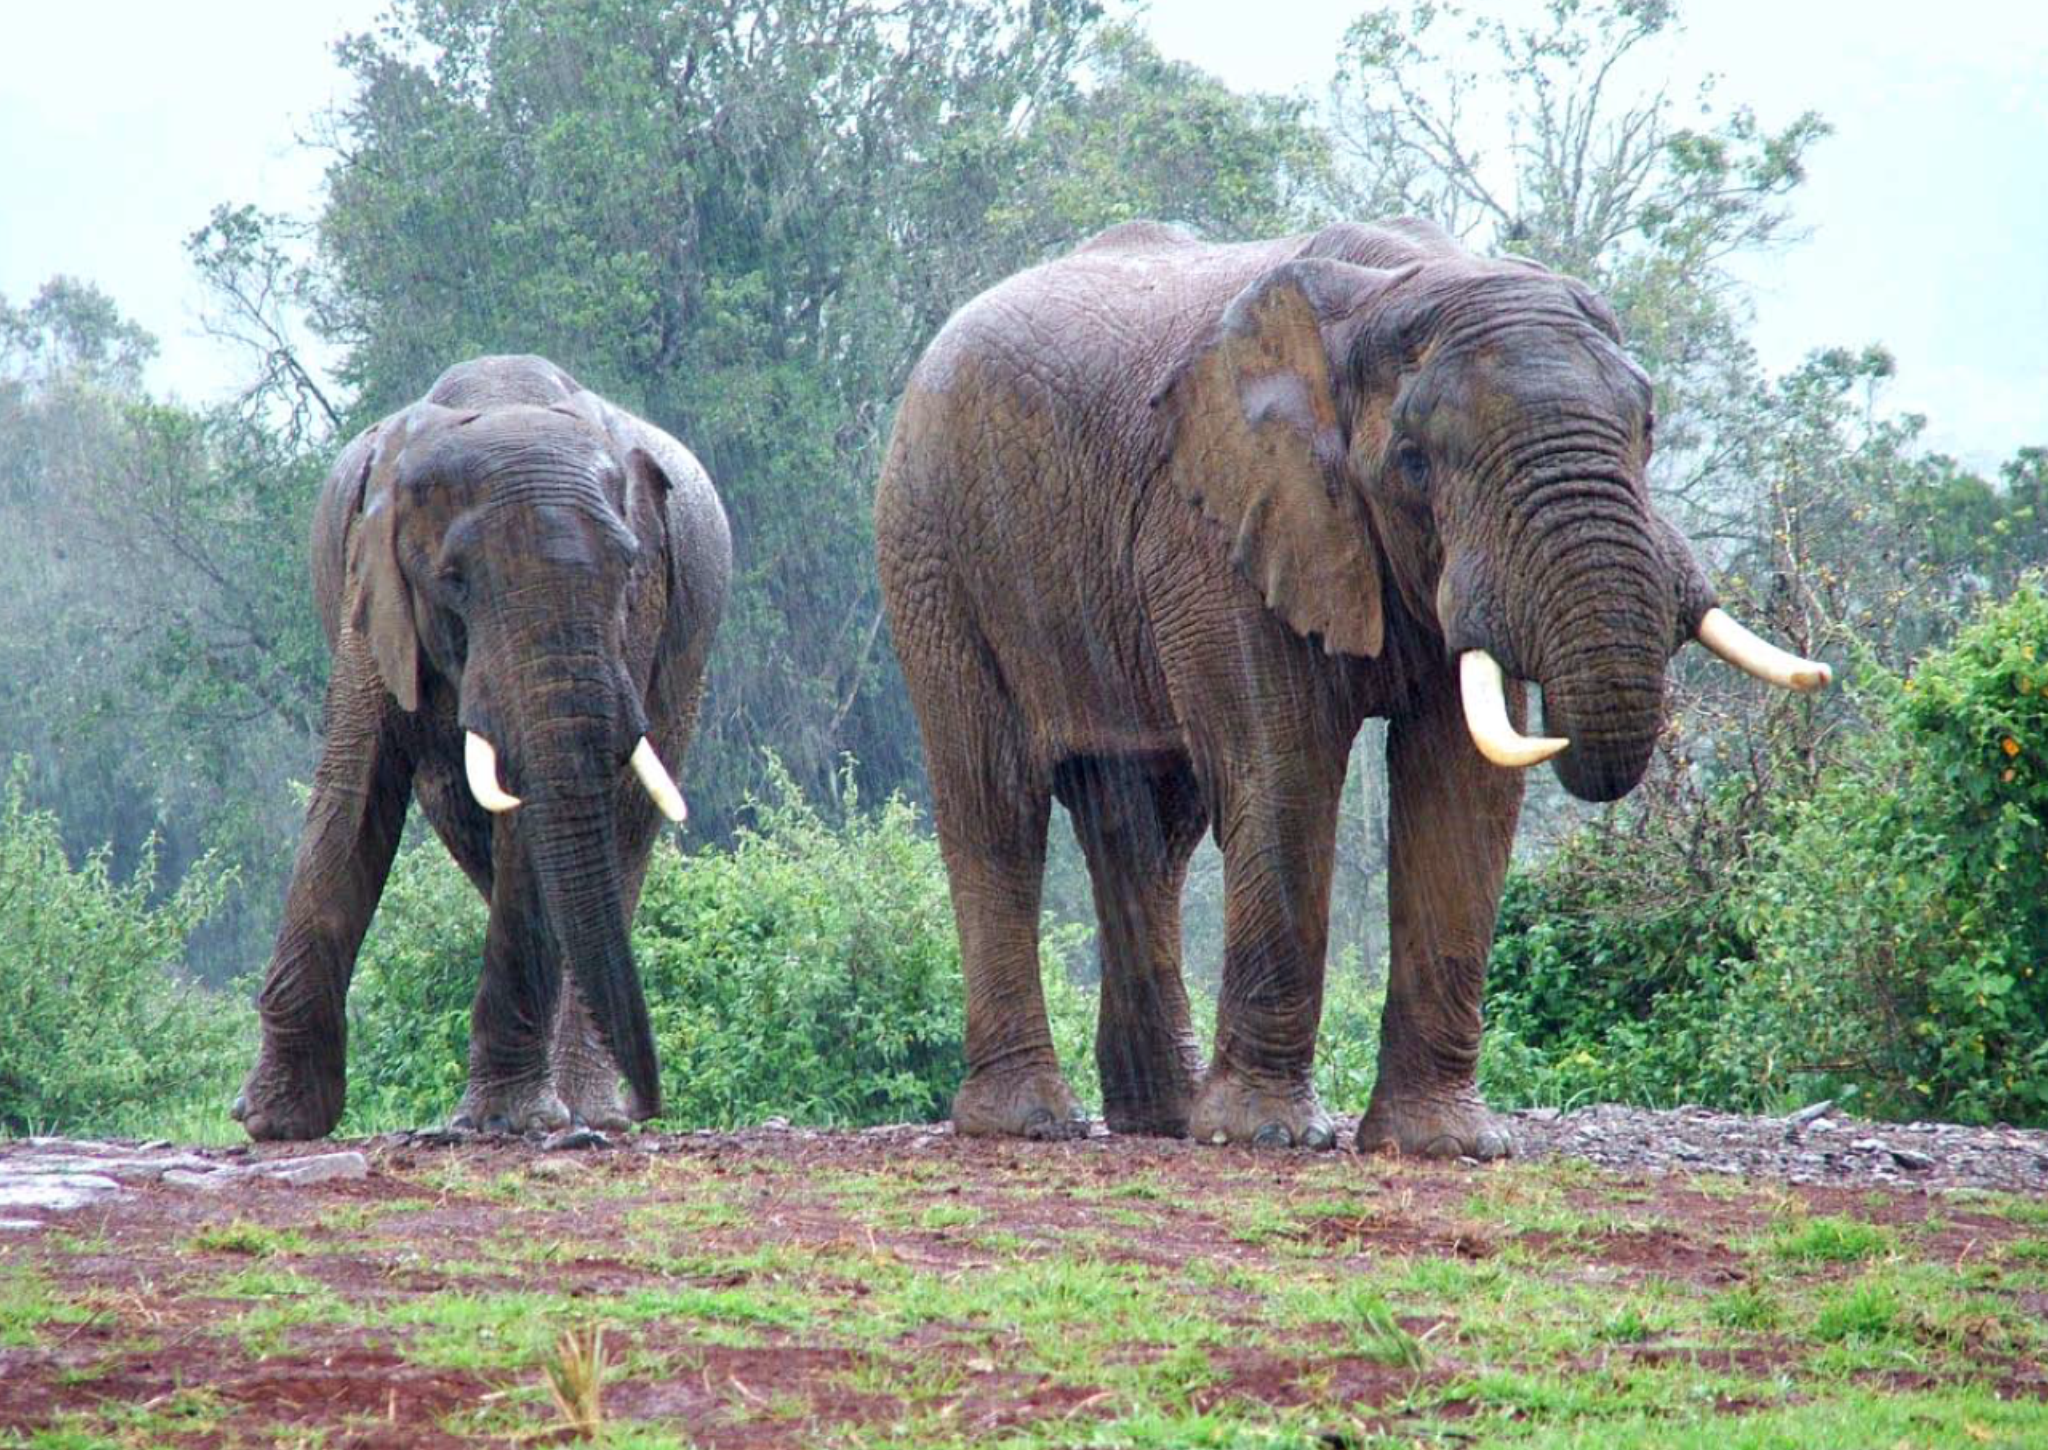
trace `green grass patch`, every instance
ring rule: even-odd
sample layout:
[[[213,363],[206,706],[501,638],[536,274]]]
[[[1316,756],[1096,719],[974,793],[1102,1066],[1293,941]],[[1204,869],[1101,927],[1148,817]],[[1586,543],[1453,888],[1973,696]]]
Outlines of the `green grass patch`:
[[[303,1254],[310,1251],[310,1245],[303,1235],[295,1230],[273,1228],[261,1224],[237,1219],[228,1223],[206,1227],[188,1239],[188,1247],[197,1252],[232,1254],[259,1258],[282,1254]]]
[[[1851,1263],[1867,1261],[1893,1253],[1897,1248],[1897,1237],[1888,1229],[1859,1220],[1836,1216],[1824,1216],[1801,1220],[1780,1229],[1769,1241],[1769,1253],[1781,1260],[1804,1263]]]
[[[0,1348],[29,1348],[38,1343],[38,1330],[49,1324],[77,1324],[90,1317],[88,1310],[61,1297],[41,1274],[29,1268],[16,1268],[0,1273]]]

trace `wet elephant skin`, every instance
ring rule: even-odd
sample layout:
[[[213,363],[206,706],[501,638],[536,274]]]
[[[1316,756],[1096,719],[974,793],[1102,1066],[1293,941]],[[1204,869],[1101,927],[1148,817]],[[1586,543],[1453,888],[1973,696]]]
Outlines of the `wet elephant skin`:
[[[1662,726],[1664,665],[1714,600],[1685,542],[1650,507],[1651,389],[1596,294],[1530,263],[1479,260],[1430,224],[1406,220],[1242,245],[1207,245],[1157,223],[1130,223],[996,287],[957,312],[916,367],[899,413],[876,502],[879,566],[894,639],[920,719],[967,977],[967,1076],[953,1107],[960,1131],[1054,1137],[1079,1130],[1081,1114],[1057,1073],[1038,975],[1037,923],[1050,802],[1066,806],[1088,863],[1099,918],[1103,979],[1096,1057],[1111,1128],[1222,1141],[1328,1146],[1334,1129],[1311,1084],[1338,805],[1351,744],[1366,717],[1389,719],[1391,967],[1379,1075],[1359,1141],[1415,1153],[1501,1155],[1512,1143],[1475,1088],[1483,972],[1524,783],[1477,752],[1461,715],[1455,660],[1484,648],[1513,679],[1542,685],[1546,725],[1573,742],[1553,766],[1575,795],[1609,800],[1633,788]],[[1225,857],[1225,947],[1217,1034],[1205,1065],[1181,980],[1179,898],[1190,850],[1212,831]]]
[[[642,739],[679,776],[731,570],[728,525],[707,474],[675,438],[586,390],[553,363],[531,357],[484,357],[449,368],[421,401],[368,429],[344,449],[317,502],[312,541],[313,590],[333,657],[324,742],[273,957],[259,999],[262,1047],[233,1110],[253,1138],[311,1138],[329,1133],[344,1109],[345,996],[412,798],[491,908],[471,1035],[468,1088],[455,1125],[508,1132],[622,1123],[658,1111],[660,1094],[652,1034],[626,935],[660,817],[629,762]],[[516,810],[486,811],[464,768],[467,734],[494,748],[496,788],[518,799]]]

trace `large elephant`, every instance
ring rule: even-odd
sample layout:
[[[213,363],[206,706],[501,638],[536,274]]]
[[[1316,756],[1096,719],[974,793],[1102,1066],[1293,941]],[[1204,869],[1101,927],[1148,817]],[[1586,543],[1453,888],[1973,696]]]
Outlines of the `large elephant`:
[[[1377,1083],[1358,1135],[1362,1147],[1495,1157],[1513,1145],[1476,1090],[1483,973],[1523,789],[1521,767],[1550,756],[1567,789],[1588,801],[1618,798],[1640,779],[1660,730],[1666,659],[1694,635],[1750,670],[1808,689],[1828,674],[1749,635],[1723,613],[1687,545],[1648,501],[1652,393],[1603,301],[1581,284],[1525,262],[1480,260],[1431,224],[1407,220],[1243,245],[1209,245],[1152,222],[1123,225],[994,288],[956,313],[912,373],[875,504],[881,577],[897,649],[920,717],[967,979],[966,1077],[952,1108],[962,1132],[1063,1136],[1082,1120],[1056,1065],[1041,993],[1036,935],[1049,800],[1066,805],[1092,874],[1103,967],[1096,1054],[1110,1127],[1212,1140],[1327,1147],[1335,1132],[1312,1087],[1336,816],[1351,743],[1367,716],[1389,718],[1391,963]],[[1203,1068],[1181,979],[1179,897],[1190,850],[1212,826],[1224,857],[1226,941],[1214,1052]],[[1549,741],[1521,736],[1522,680],[1540,684]]]
[[[693,455],[665,432],[596,396],[548,360],[484,356],[448,369],[421,401],[371,427],[345,448],[321,492],[311,536],[314,595],[334,658],[326,703],[326,737],[260,1006],[262,1049],[232,1110],[254,1139],[309,1138],[329,1133],[344,1108],[345,992],[413,798],[491,908],[469,1047],[469,1085],[453,1125],[497,1132],[614,1125],[659,1111],[659,1081],[652,1033],[627,936],[660,814],[681,822],[685,803],[663,763],[680,770],[731,573],[729,528],[710,480]]]

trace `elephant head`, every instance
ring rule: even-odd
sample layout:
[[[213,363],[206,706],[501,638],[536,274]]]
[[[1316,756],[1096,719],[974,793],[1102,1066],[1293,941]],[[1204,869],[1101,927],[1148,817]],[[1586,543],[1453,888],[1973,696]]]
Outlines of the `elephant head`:
[[[1389,586],[1459,663],[1467,721],[1477,747],[1499,765],[1521,767],[1549,758],[1568,790],[1590,801],[1621,797],[1642,777],[1662,725],[1664,665],[1692,637],[1742,668],[1796,690],[1826,684],[1828,667],[1776,651],[1725,615],[1683,537],[1651,507],[1646,477],[1652,442],[1652,387],[1623,349],[1614,314],[1585,286],[1534,266],[1446,255],[1390,271],[1315,256],[1281,263],[1248,284],[1153,399],[1168,421],[1168,468],[1181,488],[1229,536],[1234,561],[1282,620],[1335,654],[1380,655]],[[1506,677],[1540,684],[1548,739],[1523,737],[1508,719]]]
[[[665,570],[665,511],[670,482],[648,451],[620,447],[589,403],[497,406],[478,412],[421,403],[383,425],[364,470],[361,513],[349,541],[346,626],[365,641],[378,679],[405,712],[451,703],[464,738],[466,779],[478,806],[498,817],[514,810],[547,929],[643,1115],[658,1111],[659,1089],[651,1027],[629,949],[616,828],[620,783],[630,770],[669,819],[683,820],[684,802],[647,738],[643,680],[635,681],[626,643],[628,603],[652,570]]]

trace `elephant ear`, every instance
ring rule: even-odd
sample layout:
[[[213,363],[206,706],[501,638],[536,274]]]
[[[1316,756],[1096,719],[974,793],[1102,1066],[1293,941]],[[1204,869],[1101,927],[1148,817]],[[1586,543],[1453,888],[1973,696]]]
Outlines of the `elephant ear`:
[[[1165,417],[1168,441],[1167,467],[1176,487],[1231,538],[1231,559],[1273,609],[1297,634],[1320,636],[1327,651],[1377,657],[1384,638],[1381,567],[1360,492],[1349,475],[1349,421],[1340,405],[1338,386],[1353,340],[1389,287],[1414,270],[1391,273],[1324,259],[1287,262],[1265,273],[1230,302],[1217,326],[1152,401]]]
[[[401,568],[398,552],[398,464],[410,431],[411,414],[400,414],[380,428],[367,471],[363,507],[349,551],[349,569],[354,601],[350,626],[367,640],[379,677],[404,711],[416,711],[419,701],[419,648],[411,590]]]
[[[672,481],[661,464],[648,449],[635,445],[628,449],[625,457],[626,479],[625,515],[627,523],[643,538],[659,538],[664,530],[666,502],[673,488]]]

